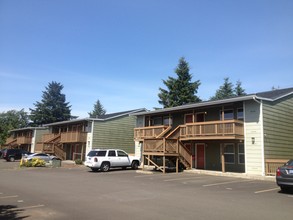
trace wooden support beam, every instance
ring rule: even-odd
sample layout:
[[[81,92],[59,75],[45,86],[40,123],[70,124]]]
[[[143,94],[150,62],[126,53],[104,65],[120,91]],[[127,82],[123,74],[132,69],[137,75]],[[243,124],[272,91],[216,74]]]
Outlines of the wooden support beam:
[[[165,175],[166,167],[166,165],[165,167],[166,163],[166,159],[164,155],[163,158],[163,172]]]
[[[225,148],[224,144],[221,143],[220,146],[221,158],[222,168],[222,172],[225,173],[225,163],[224,150],[224,146]]]

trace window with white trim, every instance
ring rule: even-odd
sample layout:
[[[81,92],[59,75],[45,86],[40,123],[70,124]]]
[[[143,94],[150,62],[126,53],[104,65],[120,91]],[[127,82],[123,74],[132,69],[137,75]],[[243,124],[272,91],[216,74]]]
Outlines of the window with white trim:
[[[244,145],[243,143],[239,143],[238,146],[238,164],[245,164],[245,156]]]
[[[227,164],[235,164],[235,148],[234,144],[225,144],[224,152],[225,162]]]

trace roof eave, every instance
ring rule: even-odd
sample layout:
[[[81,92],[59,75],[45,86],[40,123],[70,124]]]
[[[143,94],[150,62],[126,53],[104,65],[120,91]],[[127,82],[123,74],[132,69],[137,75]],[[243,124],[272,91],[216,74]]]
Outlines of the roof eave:
[[[203,107],[208,106],[217,105],[231,103],[242,101],[252,100],[257,96],[253,95],[247,95],[249,96],[244,96],[231,98],[227,99],[211,101],[197,103],[184,105],[175,107],[167,108],[151,111],[146,112],[142,113],[137,113],[132,115],[138,116],[154,114],[170,112],[172,112],[180,110],[187,110],[187,109]]]

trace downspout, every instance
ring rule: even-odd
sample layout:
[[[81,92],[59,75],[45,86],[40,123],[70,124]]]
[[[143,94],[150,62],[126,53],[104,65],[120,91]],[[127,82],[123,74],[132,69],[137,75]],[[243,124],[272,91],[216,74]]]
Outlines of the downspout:
[[[255,96],[253,96],[253,100],[259,104],[260,104],[260,114],[259,119],[260,117],[261,134],[261,138],[260,142],[261,141],[262,161],[262,176],[265,176],[265,158],[264,153],[265,155],[264,148],[264,135],[263,118],[263,105],[262,101],[257,100]]]

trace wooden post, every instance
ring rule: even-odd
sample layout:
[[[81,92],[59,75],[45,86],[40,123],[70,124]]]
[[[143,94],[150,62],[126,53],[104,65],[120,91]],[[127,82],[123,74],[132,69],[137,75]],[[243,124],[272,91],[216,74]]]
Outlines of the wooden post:
[[[221,143],[220,146],[221,158],[222,168],[222,172],[225,173],[225,164],[224,149],[224,144]]]
[[[163,157],[163,172],[165,175],[165,168],[166,160],[164,159],[166,159],[164,155]]]
[[[144,172],[144,165],[145,159],[145,155],[143,155],[142,158],[142,169]]]
[[[179,159],[177,155],[176,160],[176,173],[180,172],[179,171]]]

